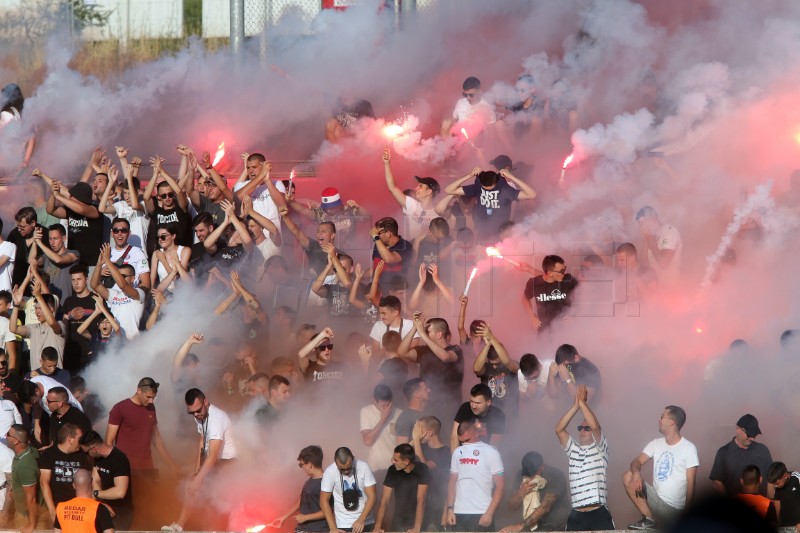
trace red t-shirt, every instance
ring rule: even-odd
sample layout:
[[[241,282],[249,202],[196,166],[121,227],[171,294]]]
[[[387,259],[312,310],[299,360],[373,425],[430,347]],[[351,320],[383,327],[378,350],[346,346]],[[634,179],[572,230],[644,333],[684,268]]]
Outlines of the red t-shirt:
[[[109,424],[119,426],[115,446],[126,455],[130,462],[131,469],[154,469],[151,450],[152,437],[157,424],[156,410],[154,404],[147,407],[135,404],[131,399],[126,399],[114,405],[109,414]]]

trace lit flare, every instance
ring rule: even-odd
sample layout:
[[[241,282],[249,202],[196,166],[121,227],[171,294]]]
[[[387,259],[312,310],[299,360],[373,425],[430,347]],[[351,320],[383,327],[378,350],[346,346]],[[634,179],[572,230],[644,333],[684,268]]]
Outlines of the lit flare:
[[[215,156],[212,163],[212,166],[216,166],[221,160],[224,157],[225,153],[225,145],[223,140],[219,145],[215,154]]]
[[[246,529],[246,533],[259,533],[267,527],[264,523],[259,525],[253,526]]]
[[[389,139],[393,140],[404,132],[403,127],[397,124],[392,123],[385,126],[382,131],[384,136],[385,136]]]
[[[472,270],[465,287],[464,289],[463,296],[467,297],[472,282],[477,274],[479,268],[475,267]]]
[[[497,248],[493,247],[487,247],[486,252],[487,256],[496,258],[501,259],[516,267],[520,267],[520,263],[510,259],[504,257]]]
[[[574,157],[574,153],[570,153],[565,159],[562,166],[562,169],[566,169],[571,162],[573,161]]]
[[[460,131],[463,135],[468,142],[470,140],[467,132],[465,128],[463,126]]]

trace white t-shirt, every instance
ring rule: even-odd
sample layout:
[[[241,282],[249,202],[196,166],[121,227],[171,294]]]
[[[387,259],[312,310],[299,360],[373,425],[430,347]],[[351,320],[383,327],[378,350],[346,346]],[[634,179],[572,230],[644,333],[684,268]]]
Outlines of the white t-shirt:
[[[657,248],[661,251],[669,250],[674,252],[673,257],[668,266],[662,267],[655,258],[651,250],[648,248],[648,257],[650,265],[655,271],[661,281],[668,282],[676,282],[680,277],[683,242],[679,231],[673,226],[665,223],[660,229],[656,238]]]
[[[541,360],[540,363],[542,368],[541,369],[538,377],[534,381],[537,387],[536,398],[540,398],[545,395],[550,366],[556,362],[553,360]],[[518,378],[518,385],[520,393],[524,393],[527,391],[529,383],[523,374],[521,370],[517,370]]]
[[[108,289],[109,295],[106,303],[113,315],[119,323],[123,333],[129,340],[139,335],[139,323],[144,310],[144,304],[145,294],[143,290],[138,288],[135,289],[139,295],[139,300],[134,300],[127,295],[115,285],[112,289]]]
[[[254,210],[274,223],[279,232],[281,227],[280,215],[277,207],[271,197],[267,186],[262,184],[257,186],[249,195],[253,201],[253,206]],[[234,186],[233,191],[235,193],[245,187],[251,180],[247,180]],[[285,193],[285,188],[279,180],[275,185],[278,191]],[[264,234],[269,240],[268,231],[264,229]]]
[[[4,317],[0,316],[0,349],[5,350],[5,343],[12,342],[16,340],[16,335],[10,332],[9,327],[10,323],[9,319]],[[2,434],[0,437],[4,436],[6,434]]]
[[[223,441],[223,445],[222,452],[220,456],[221,459],[233,459],[237,456],[235,443],[232,432],[232,425],[229,417],[225,412],[213,405],[210,405],[207,418],[203,421],[195,420],[198,433],[204,438],[204,453],[208,454],[211,440],[219,440]]]
[[[42,384],[44,392],[40,403],[43,409],[50,415],[52,412],[47,404],[46,398],[49,391],[55,387],[64,387],[63,384],[48,376],[40,375],[28,379],[33,383]],[[68,401],[71,406],[83,412],[83,408],[69,389],[67,389],[68,397]]]
[[[492,124],[496,123],[496,115],[493,108],[489,103],[482,99],[475,105],[470,104],[467,98],[461,97],[456,104],[453,113],[453,118],[459,122],[470,120],[477,120],[481,125]]]
[[[16,245],[8,241],[3,241],[0,245],[0,257],[8,256],[8,260],[6,262],[0,269],[0,290],[6,290],[10,292],[13,287],[12,279],[14,268],[16,249]]]
[[[11,478],[12,468],[12,464],[15,454],[11,449],[4,445],[0,445],[0,470],[3,474],[3,480]],[[5,498],[7,490],[10,488],[10,480],[9,485],[0,490],[0,510],[4,509]]]
[[[683,437],[676,445],[669,446],[663,437],[649,442],[642,452],[653,459],[653,484],[659,497],[666,503],[677,509],[684,509],[688,482],[686,473],[689,468],[700,466],[697,450],[694,444]]]
[[[256,245],[257,250],[259,251],[264,262],[271,257],[280,254],[280,247],[276,246],[268,234],[261,243]]]
[[[21,424],[21,416],[15,404],[11,401],[0,398],[0,441],[2,444],[6,444],[6,436],[11,425],[16,424]],[[2,509],[2,503],[0,500],[0,509]]]
[[[365,488],[377,484],[374,475],[367,462],[354,459],[353,464],[354,472],[357,477],[358,490],[361,491],[357,509],[349,512],[344,506],[342,494],[344,485],[346,489],[354,488],[355,479],[352,471],[349,476],[341,474],[335,462],[328,466],[324,471],[321,483],[321,491],[334,494],[334,511],[337,528],[351,528],[353,523],[360,517],[366,502]],[[374,523],[374,519],[370,514],[365,521],[365,525]]]
[[[129,243],[132,246],[130,250],[123,261],[123,264],[133,266],[136,278],[135,282],[135,286],[138,286],[141,273],[150,273],[149,261],[144,251],[136,245]],[[110,249],[110,258],[112,262],[116,262],[125,252],[127,245],[121,249],[117,249],[113,243]]]
[[[572,507],[577,508],[593,505],[606,505],[608,493],[607,483],[608,453],[608,445],[605,436],[601,434],[600,442],[594,441],[588,446],[583,446],[570,436],[564,450],[569,460],[569,479]]]
[[[458,447],[453,454],[451,460],[450,473],[458,475],[456,486],[456,496],[454,504],[454,513],[459,514],[484,514],[491,503],[493,483],[492,475],[503,475],[504,469],[501,457],[497,449],[490,445],[482,442],[464,444]]]
[[[371,469],[375,471],[387,469],[391,465],[391,461],[396,443],[396,436],[395,425],[400,413],[400,409],[394,408],[389,420],[385,425],[373,445],[369,447],[368,456],[368,463]],[[380,410],[373,404],[362,407],[360,414],[360,431],[370,430],[376,426],[380,420],[381,416]]]
[[[370,337],[380,344],[382,345],[382,339],[384,334],[389,331],[398,331],[403,339],[414,327],[413,320],[405,318],[403,318],[400,326],[394,327],[388,327],[380,320],[373,325],[370,335]]]
[[[424,209],[421,203],[413,197],[406,196],[406,203],[403,209],[404,218],[406,222],[406,239],[412,241],[418,237],[418,236],[427,232],[431,221],[439,216],[433,208],[429,209]]]
[[[126,219],[130,225],[129,244],[142,249],[145,247],[147,240],[147,233],[149,225],[149,217],[142,211],[134,210],[125,200],[114,202],[113,206],[115,210],[116,217]],[[110,242],[113,250],[114,241],[112,237]]]

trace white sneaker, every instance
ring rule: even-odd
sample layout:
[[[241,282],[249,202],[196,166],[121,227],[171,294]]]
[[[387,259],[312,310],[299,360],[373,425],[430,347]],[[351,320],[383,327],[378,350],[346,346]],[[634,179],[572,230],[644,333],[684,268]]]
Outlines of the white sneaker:
[[[174,522],[174,523],[164,526],[161,527],[161,531],[166,531],[181,532],[184,530],[183,529],[178,523]]]

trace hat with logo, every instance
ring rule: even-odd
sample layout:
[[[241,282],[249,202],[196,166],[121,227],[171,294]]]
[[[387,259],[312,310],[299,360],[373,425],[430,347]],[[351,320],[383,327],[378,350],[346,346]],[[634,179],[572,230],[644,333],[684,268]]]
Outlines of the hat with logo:
[[[324,209],[340,206],[342,205],[341,199],[339,193],[337,189],[333,187],[328,187],[323,190],[321,195],[322,207]]]
[[[754,438],[761,433],[761,431],[756,417],[751,414],[747,414],[738,419],[737,426],[741,428],[746,434],[749,438]]]
[[[434,195],[438,194],[441,190],[437,180],[431,177],[423,177],[415,176],[416,181],[427,186],[432,190]]]
[[[505,168],[512,168],[512,161],[510,157],[506,155],[499,155],[489,162],[498,169],[496,170],[501,170]]]
[[[160,384],[150,377],[144,377],[138,382],[137,388],[149,388],[157,392]]]

